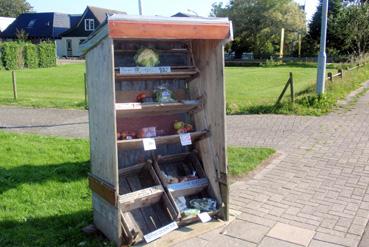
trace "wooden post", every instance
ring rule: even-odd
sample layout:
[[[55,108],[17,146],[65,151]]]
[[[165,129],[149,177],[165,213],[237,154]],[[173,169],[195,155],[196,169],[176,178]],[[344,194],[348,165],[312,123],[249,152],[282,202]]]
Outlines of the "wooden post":
[[[276,103],[274,107],[275,108],[279,105],[283,97],[287,90],[289,85],[290,85],[291,78],[290,77],[286,84]]]
[[[291,101],[293,104],[295,100],[294,93],[294,84],[293,75],[291,71],[290,74],[290,80],[289,78],[290,84],[290,91],[291,97]]]
[[[12,78],[13,90],[14,100],[17,100],[17,93],[16,78],[16,72],[14,71],[12,71]]]
[[[85,106],[86,110],[88,108],[87,95],[87,75],[88,74],[84,73],[84,90],[85,102]]]
[[[331,81],[332,83],[333,79],[333,75],[330,71],[328,74],[328,78],[330,82]]]
[[[343,70],[342,69],[338,69],[338,72],[341,79],[343,78]]]

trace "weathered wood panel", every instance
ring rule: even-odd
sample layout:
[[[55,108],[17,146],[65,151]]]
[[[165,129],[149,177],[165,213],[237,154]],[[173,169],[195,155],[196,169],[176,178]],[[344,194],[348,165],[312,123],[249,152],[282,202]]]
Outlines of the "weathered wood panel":
[[[211,134],[209,138],[203,140],[198,143],[199,152],[203,162],[205,171],[214,190],[217,200],[225,203],[224,214],[224,218],[227,219],[228,211],[228,198],[227,167],[226,148],[225,125],[225,99],[224,72],[223,45],[221,41],[205,41],[199,40],[193,42],[193,50],[195,62],[200,71],[200,76],[190,83],[190,90],[192,97],[205,96],[206,102],[203,110],[194,114],[194,120],[197,128],[204,129],[209,128]]]
[[[117,156],[116,135],[115,96],[114,68],[113,59],[113,44],[111,39],[105,39],[87,54],[86,60],[88,89],[89,95],[89,119],[90,141],[91,173],[101,179],[112,185],[117,192],[118,190],[118,173]],[[121,242],[121,237],[120,216],[117,208],[110,205],[105,200],[94,193],[93,199],[94,215],[94,223],[103,233],[118,244],[119,246]]]

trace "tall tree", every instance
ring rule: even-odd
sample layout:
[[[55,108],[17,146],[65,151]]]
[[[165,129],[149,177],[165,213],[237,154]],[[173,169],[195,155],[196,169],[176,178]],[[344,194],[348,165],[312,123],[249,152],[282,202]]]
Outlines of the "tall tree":
[[[211,15],[221,17],[227,16],[233,21],[235,34],[235,41],[232,48],[239,54],[245,51],[249,51],[253,52],[258,56],[275,54],[279,50],[280,42],[280,35],[282,27],[286,29],[286,43],[292,43],[292,40],[297,40],[297,33],[305,31],[306,26],[304,14],[296,3],[292,0],[231,0],[227,6],[218,3],[214,4]]]
[[[0,0],[0,16],[7,17],[16,17],[21,14],[32,10],[32,6],[25,0]]]
[[[349,5],[337,16],[336,25],[337,34],[343,42],[342,50],[348,53],[356,55],[361,55],[369,50],[369,3],[362,3],[364,4],[353,5]]]

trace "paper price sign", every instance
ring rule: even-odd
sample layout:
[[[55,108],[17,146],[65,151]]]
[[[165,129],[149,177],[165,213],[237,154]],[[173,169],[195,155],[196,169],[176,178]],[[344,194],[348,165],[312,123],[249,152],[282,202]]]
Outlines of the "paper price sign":
[[[143,140],[144,149],[145,151],[156,150],[156,144],[155,139],[151,138],[146,138],[144,139]]]
[[[192,145],[192,143],[191,134],[187,133],[185,134],[180,134],[180,139],[182,146],[185,146]]]
[[[211,221],[212,219],[210,215],[208,213],[204,212],[205,213],[201,213],[197,215],[201,221],[202,223],[206,223]]]

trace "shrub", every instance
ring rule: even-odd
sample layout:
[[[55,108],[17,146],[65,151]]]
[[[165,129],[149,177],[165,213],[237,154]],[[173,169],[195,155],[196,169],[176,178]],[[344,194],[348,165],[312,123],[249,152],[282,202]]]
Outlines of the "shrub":
[[[18,43],[14,42],[6,42],[2,44],[2,49],[1,47],[2,53],[2,58],[4,66],[7,70],[11,70],[20,69],[24,67],[23,50],[23,44]]]
[[[51,42],[42,42],[38,45],[39,63],[39,67],[45,68],[48,67],[52,67],[56,66],[56,61],[55,44]]]
[[[24,45],[24,54],[25,66],[28,68],[38,68],[39,64],[39,60],[38,55],[37,46],[33,44],[29,43]]]

